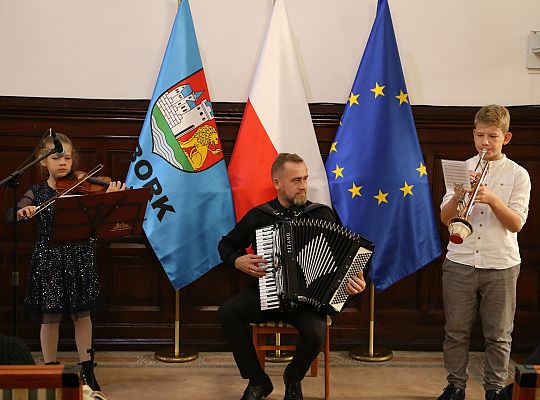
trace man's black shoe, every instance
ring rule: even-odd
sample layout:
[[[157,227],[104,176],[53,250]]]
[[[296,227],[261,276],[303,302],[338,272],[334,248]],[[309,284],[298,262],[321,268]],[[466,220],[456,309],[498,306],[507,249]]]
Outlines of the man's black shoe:
[[[265,399],[273,390],[273,386],[270,380],[269,381],[260,386],[252,385],[248,385],[245,390],[243,395],[240,400],[258,400]]]
[[[438,398],[438,400],[463,400],[465,397],[465,389],[459,388],[455,386],[450,384],[444,390],[442,394]]]
[[[290,380],[287,379],[285,374],[284,376],[285,388],[285,393],[284,400],[303,400],[303,396],[300,381]]]
[[[493,389],[489,390],[486,390],[485,395],[485,400],[499,400],[500,398],[499,393],[500,395],[501,390],[499,389]]]

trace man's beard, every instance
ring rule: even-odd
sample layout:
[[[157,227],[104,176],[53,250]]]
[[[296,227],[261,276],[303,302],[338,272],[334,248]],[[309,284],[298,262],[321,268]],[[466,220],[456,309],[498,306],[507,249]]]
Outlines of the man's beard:
[[[307,201],[307,194],[301,194],[303,195],[298,195],[294,197],[292,202],[294,206],[300,206],[304,205]]]

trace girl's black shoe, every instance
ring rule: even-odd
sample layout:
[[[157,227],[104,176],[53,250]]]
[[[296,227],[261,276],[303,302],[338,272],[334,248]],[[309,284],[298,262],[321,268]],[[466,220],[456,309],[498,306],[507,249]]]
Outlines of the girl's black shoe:
[[[78,364],[81,365],[81,376],[83,383],[89,386],[92,390],[97,391],[102,391],[95,377],[94,372],[94,368],[97,364],[92,363],[92,360],[88,360]]]

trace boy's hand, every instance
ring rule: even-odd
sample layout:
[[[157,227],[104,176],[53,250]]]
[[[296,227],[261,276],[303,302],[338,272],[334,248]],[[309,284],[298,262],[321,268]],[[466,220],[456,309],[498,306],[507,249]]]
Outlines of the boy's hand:
[[[478,190],[477,194],[475,198],[475,203],[480,203],[490,205],[494,204],[495,202],[498,198],[488,187],[483,184],[481,184]]]
[[[478,172],[474,172],[476,171],[469,170],[469,177],[471,186],[474,186],[475,180],[476,182],[477,176],[479,179],[480,173]]]

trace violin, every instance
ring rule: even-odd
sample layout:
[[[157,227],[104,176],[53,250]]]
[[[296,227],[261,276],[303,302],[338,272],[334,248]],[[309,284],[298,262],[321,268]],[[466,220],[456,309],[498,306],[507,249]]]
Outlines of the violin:
[[[86,174],[83,173],[78,176],[73,172],[73,178],[56,180],[57,194],[37,206],[34,213],[31,218],[35,216],[55,202],[59,198],[74,193],[81,193],[85,194],[83,189],[78,189],[83,187],[83,185],[90,189],[89,185],[96,185],[105,193],[110,182],[110,177],[108,182],[105,180],[106,176],[99,179],[93,176],[104,167],[100,164]],[[86,181],[91,179],[95,182],[93,184],[89,182],[86,185]],[[24,218],[20,218],[17,220],[25,220],[30,218],[25,217]],[[62,180],[65,180],[66,183],[61,183]],[[96,194],[98,192],[91,192]]]
[[[26,220],[32,218],[51,205],[59,198],[67,196],[69,194],[97,194],[106,192],[111,182],[111,177],[95,177],[94,175],[104,167],[101,163],[89,172],[85,173],[81,171],[71,172],[65,177],[57,180],[56,183],[57,194],[37,206],[33,215],[29,217],[18,218],[17,221]],[[119,190],[124,190],[125,185]]]
[[[57,180],[56,183],[56,188],[59,193],[61,193],[74,186],[76,187],[69,192],[72,194],[96,194],[105,193],[108,188],[112,178],[106,176],[100,177],[87,177],[88,173],[81,171],[73,171],[64,177]]]

